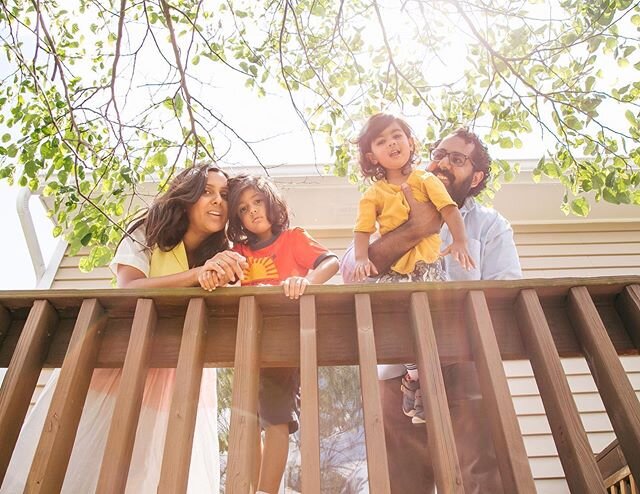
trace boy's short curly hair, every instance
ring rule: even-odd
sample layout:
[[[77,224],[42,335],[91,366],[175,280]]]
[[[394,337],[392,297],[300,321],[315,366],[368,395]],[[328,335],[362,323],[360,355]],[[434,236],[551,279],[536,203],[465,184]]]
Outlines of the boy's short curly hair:
[[[376,181],[386,177],[385,169],[381,165],[372,163],[366,155],[371,152],[371,147],[373,142],[386,128],[394,123],[398,123],[408,139],[414,143],[414,147],[407,163],[403,166],[402,171],[403,175],[408,175],[411,171],[414,165],[419,164],[419,157],[415,149],[416,144],[412,129],[406,121],[396,115],[381,112],[373,115],[368,119],[354,143],[358,145],[359,153],[359,163],[362,175],[366,178]]]
[[[251,243],[255,241],[255,236],[242,225],[238,212],[240,197],[245,190],[252,188],[264,194],[265,198],[267,214],[267,218],[271,225],[271,230],[274,236],[289,228],[289,215],[286,203],[275,185],[272,181],[265,177],[246,174],[242,174],[237,176],[230,178],[228,183],[229,189],[229,222],[227,231],[227,235],[230,240],[235,243]]]

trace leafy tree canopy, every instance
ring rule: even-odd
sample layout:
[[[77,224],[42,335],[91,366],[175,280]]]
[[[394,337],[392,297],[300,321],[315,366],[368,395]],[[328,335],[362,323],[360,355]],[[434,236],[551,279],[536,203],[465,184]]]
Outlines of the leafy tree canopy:
[[[334,174],[356,176],[349,142],[368,114],[388,107],[425,118],[424,142],[431,142],[459,125],[469,125],[489,143],[505,148],[519,148],[527,134],[535,134],[542,144],[535,175],[560,179],[566,190],[563,209],[578,215],[588,214],[590,200],[640,204],[639,46],[640,4],[629,0],[518,0],[349,0],[198,0],[76,0],[6,0],[0,3],[3,78],[0,92],[0,177],[52,196],[56,235],[67,234],[73,249],[93,246],[85,268],[106,262],[132,212],[130,205],[138,184],[153,177],[163,187],[178,167],[224,155],[231,135],[232,145],[254,150],[251,136],[240,135],[221,115],[215,100],[206,96],[220,79],[236,80],[261,95],[276,91],[285,94],[316,143],[331,146]],[[506,161],[496,161],[494,175],[508,178],[514,172]]]

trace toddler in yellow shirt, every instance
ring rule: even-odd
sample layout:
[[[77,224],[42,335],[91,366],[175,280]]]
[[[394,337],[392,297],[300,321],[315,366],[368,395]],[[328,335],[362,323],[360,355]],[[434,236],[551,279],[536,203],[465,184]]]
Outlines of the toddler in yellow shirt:
[[[441,256],[450,254],[467,270],[476,266],[469,253],[463,220],[457,205],[452,199],[441,181],[431,173],[413,169],[419,160],[415,150],[415,143],[410,126],[402,119],[391,114],[379,113],[369,118],[356,141],[359,148],[359,162],[362,174],[374,183],[360,199],[356,224],[354,228],[355,279],[360,282],[379,273],[368,257],[369,236],[375,232],[377,223],[381,236],[392,231],[408,220],[409,206],[400,186],[405,182],[409,185],[416,200],[424,202],[432,202],[448,226],[454,241],[441,253],[441,239],[437,233],[424,238],[393,265],[390,272],[381,274],[374,282],[441,281],[446,279]],[[406,364],[407,374],[403,382],[403,411],[417,423],[425,422],[418,381],[418,372],[415,364]]]

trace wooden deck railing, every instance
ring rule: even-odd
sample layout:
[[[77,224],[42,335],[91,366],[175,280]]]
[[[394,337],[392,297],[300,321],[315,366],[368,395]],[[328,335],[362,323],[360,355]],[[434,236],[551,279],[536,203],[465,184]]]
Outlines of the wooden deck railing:
[[[617,439],[610,444],[595,457],[607,489],[607,494],[640,494],[635,479],[631,473],[629,467]]]
[[[640,479],[640,405],[617,356],[638,353],[640,342],[640,277],[452,283],[311,287],[299,303],[286,299],[278,288],[227,288],[208,294],[196,289],[164,290],[113,290],[0,292],[0,367],[9,367],[0,392],[0,481],[4,476],[42,367],[62,367],[49,412],[50,426],[43,431],[29,475],[28,492],[56,492],[61,488],[93,368],[124,367],[113,419],[119,426],[110,431],[98,492],[120,492],[126,480],[147,367],[177,367],[177,375],[162,466],[160,492],[185,492],[202,366],[235,366],[226,492],[246,494],[252,490],[257,426],[256,413],[259,366],[300,366],[302,389],[301,446],[302,490],[305,494],[320,493],[317,366],[359,364],[371,493],[389,493],[387,461],[375,364],[418,361],[426,398],[427,425],[438,493],[464,493],[440,367],[441,363],[475,360],[506,493],[536,492],[501,360],[530,359],[570,490],[574,493],[605,492],[604,481],[588,442],[559,358],[585,355],[632,475]]]

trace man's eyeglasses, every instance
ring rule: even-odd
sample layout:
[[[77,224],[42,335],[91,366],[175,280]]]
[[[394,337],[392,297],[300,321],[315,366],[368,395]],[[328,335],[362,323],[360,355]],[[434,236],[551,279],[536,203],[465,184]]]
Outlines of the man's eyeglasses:
[[[449,153],[446,149],[440,148],[435,148],[430,151],[430,157],[432,161],[438,162],[442,160],[446,157],[448,157],[449,163],[455,167],[463,167],[468,159],[471,163],[473,167],[474,165],[473,161],[466,155],[462,153],[454,151]]]

